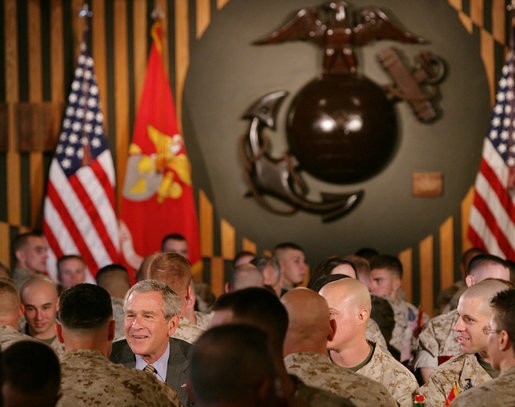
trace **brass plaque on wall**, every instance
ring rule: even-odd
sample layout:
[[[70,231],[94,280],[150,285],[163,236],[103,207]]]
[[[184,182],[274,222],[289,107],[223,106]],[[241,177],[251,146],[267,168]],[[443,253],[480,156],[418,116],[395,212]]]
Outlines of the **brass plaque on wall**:
[[[413,173],[413,197],[438,197],[443,195],[443,174],[440,172],[428,172],[424,173]]]

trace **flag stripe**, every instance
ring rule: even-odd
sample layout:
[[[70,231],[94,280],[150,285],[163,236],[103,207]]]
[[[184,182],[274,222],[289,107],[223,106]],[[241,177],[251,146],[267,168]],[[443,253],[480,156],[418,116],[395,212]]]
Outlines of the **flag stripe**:
[[[62,201],[71,219],[81,233],[84,240],[88,248],[88,252],[91,253],[97,265],[107,262],[112,262],[103,243],[80,200],[71,186],[70,182],[74,176],[67,178],[59,165],[51,166],[50,174],[52,178],[53,186],[60,196],[67,198]]]
[[[93,270],[97,268],[97,264],[93,256],[85,242],[80,231],[67,209],[58,192],[54,187],[53,183],[49,181],[48,187],[48,191],[47,193],[50,200],[62,218],[72,239],[79,250],[85,262],[89,268]]]
[[[111,160],[111,157],[105,157],[106,154],[111,154],[107,151],[100,155],[98,160],[94,161],[90,166],[93,171],[98,179],[99,182],[103,189],[106,196],[109,200],[111,207],[114,213],[116,206],[115,201],[114,186],[113,182],[114,180],[112,171],[108,171],[112,168],[112,160],[110,165],[109,163],[105,163],[102,161]]]
[[[471,209],[470,220],[470,225],[472,226],[469,230],[469,235],[474,246],[482,247],[490,253],[495,255],[502,256],[503,254],[501,250],[498,245],[497,240],[488,227],[482,215],[474,205]]]
[[[77,175],[69,178],[70,184],[83,207],[85,212],[89,218],[91,224],[95,229],[98,236],[103,242],[108,255],[112,258],[116,250],[110,239],[109,235],[105,227],[100,215],[96,209],[96,207],[87,191],[85,189],[83,185],[80,181],[80,173],[84,173],[86,169],[82,169],[77,172]],[[86,179],[89,177],[86,175],[84,181],[91,181]]]

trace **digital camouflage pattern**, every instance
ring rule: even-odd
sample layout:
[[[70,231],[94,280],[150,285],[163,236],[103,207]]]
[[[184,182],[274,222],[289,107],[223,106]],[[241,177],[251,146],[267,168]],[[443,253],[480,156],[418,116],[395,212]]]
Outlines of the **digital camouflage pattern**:
[[[210,323],[213,316],[212,312],[207,314],[201,312],[195,311],[195,315],[197,320],[197,324],[193,324],[189,319],[183,316],[180,316],[179,324],[172,336],[173,338],[180,339],[193,345],[199,337],[208,329]]]
[[[446,399],[456,383],[459,394],[463,392],[466,386],[474,388],[484,383],[492,381],[492,379],[479,363],[475,354],[467,354],[461,353],[441,365],[433,371],[428,380],[420,389],[420,393],[424,395],[426,406],[444,406]]]
[[[367,324],[366,335],[366,339],[371,342],[373,342],[380,345],[381,346],[385,349],[387,349],[387,345],[385,340],[377,323],[371,318],[370,318]]]
[[[294,375],[290,375],[290,377],[294,382],[295,387],[294,396],[305,402],[308,407],[351,407],[355,406],[350,400],[340,397],[321,389],[309,386],[302,382],[299,378]]]
[[[476,406],[501,407],[515,406],[515,366],[506,369],[496,378],[482,385],[473,388],[460,394],[451,404],[451,406],[461,407]]]
[[[412,331],[408,320],[409,310],[406,302],[388,297],[385,296],[381,298],[385,298],[393,308],[395,324],[389,344],[402,354],[407,347],[411,348]]]
[[[458,341],[459,334],[453,329],[460,316],[456,309],[445,314],[440,315],[430,320],[424,327],[419,335],[417,349],[417,355],[415,361],[415,369],[422,368],[434,368],[438,367],[438,357],[450,357],[455,356],[461,353]]]
[[[375,346],[371,360],[356,372],[360,374],[376,381],[384,385],[389,392],[401,407],[412,407],[414,398],[418,390],[418,384],[416,378],[409,370],[386,351],[379,346]]]
[[[51,342],[50,346],[55,352],[59,358],[63,355],[65,351],[65,347],[63,343],[60,342],[56,336],[52,342]]]
[[[20,332],[13,327],[9,325],[0,325],[0,350],[4,350],[13,344],[20,341],[27,340],[31,341],[35,341],[35,339],[25,334]]]
[[[287,371],[301,379],[307,385],[325,390],[342,397],[349,399],[358,407],[378,406],[391,407],[397,406],[395,401],[384,386],[378,382],[332,363],[329,357],[325,354],[313,352],[302,352],[287,355],[284,360]]]
[[[117,297],[111,296],[111,301],[113,312],[113,318],[115,322],[115,335],[114,342],[125,338],[124,321],[124,299]]]
[[[76,407],[97,405],[102,406],[125,407],[153,406],[157,407],[164,406],[181,406],[178,400],[177,393],[167,385],[159,381],[151,374],[135,369],[129,369],[122,365],[112,363],[99,352],[95,350],[73,350],[65,353],[61,359],[61,390],[62,396],[58,403],[59,407],[72,406]]]

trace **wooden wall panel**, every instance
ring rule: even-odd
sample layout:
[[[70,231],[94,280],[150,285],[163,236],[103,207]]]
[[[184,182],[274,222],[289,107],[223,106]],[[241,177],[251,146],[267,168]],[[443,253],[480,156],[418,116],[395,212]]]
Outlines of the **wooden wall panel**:
[[[454,283],[454,217],[449,217],[441,226],[439,230],[440,256],[440,289],[444,289],[450,286]]]
[[[175,0],[175,19],[176,23],[175,28],[175,37],[176,61],[175,65],[176,87],[176,99],[175,97],[177,118],[179,129],[182,135],[182,97],[184,85],[189,64],[189,40],[188,7],[188,0]]]
[[[211,203],[202,189],[199,192],[200,236],[201,255],[204,257],[212,257],[214,253],[213,250],[214,243],[213,240],[214,236],[213,231],[213,207]]]
[[[462,12],[461,13],[460,11],[458,15],[460,20],[470,35],[473,31],[473,23],[470,17]]]
[[[457,10],[461,10],[462,6],[462,0],[449,0],[449,4]]]
[[[223,294],[224,292],[225,277],[224,272],[224,262],[223,258],[219,257],[212,257],[211,260],[211,287],[212,291],[217,297]]]
[[[133,26],[133,35],[134,61],[134,79],[135,95],[134,102],[135,112],[137,112],[143,88],[144,80],[147,64],[148,53],[147,50],[147,40],[150,27],[147,27],[147,19],[142,17],[146,16],[147,10],[147,6],[146,2],[141,0],[133,2],[133,15],[135,16]]]
[[[253,242],[246,238],[243,238],[242,241],[242,249],[243,251],[247,251],[257,254],[257,245]]]
[[[470,15],[473,22],[475,24],[481,27],[483,26],[484,16],[484,7],[483,0],[470,0]]]
[[[28,28],[29,50],[29,101],[35,103],[43,101],[42,78],[42,63],[41,40],[41,12],[39,0],[29,0],[28,5]],[[41,228],[40,216],[44,195],[44,175],[43,152],[30,152],[30,226],[33,228]]]
[[[472,243],[470,241],[468,237],[468,228],[471,209],[473,203],[474,197],[474,189],[475,188],[471,187],[463,200],[461,204],[461,246],[462,244],[461,251],[462,253],[472,247]]]
[[[506,30],[505,26],[506,22],[505,4],[505,0],[492,0],[492,33],[496,41],[502,44],[506,44]]]
[[[419,244],[420,280],[420,296],[421,300],[420,303],[424,312],[428,313],[431,317],[433,315],[434,307],[434,292],[433,273],[434,269],[433,252],[433,246],[434,240],[432,235],[430,235]]]
[[[7,190],[8,200],[7,211],[8,221],[10,225],[21,225],[21,185],[20,156],[16,149],[16,144],[14,112],[14,103],[19,100],[18,77],[18,52],[17,31],[16,8],[16,0],[4,0],[4,13],[5,57],[5,74],[6,102],[8,103],[9,127],[9,147],[7,155],[7,167],[9,170],[9,174],[7,178]]]
[[[3,242],[0,245],[0,261],[5,265],[9,266],[10,260],[10,229],[8,223],[0,222],[0,242]]]
[[[399,253],[398,257],[403,267],[403,271],[402,288],[407,298],[408,302],[413,302],[413,252],[411,248],[409,248]]]
[[[493,105],[495,98],[495,84],[494,51],[494,41],[493,36],[489,33],[485,31],[481,31],[481,55],[485,69],[490,90],[490,96],[491,104]]]
[[[115,64],[115,97],[116,103],[115,110],[116,132],[116,181],[118,205],[121,199],[127,160],[128,156],[129,134],[129,107],[127,101],[129,100],[128,87],[129,83],[128,76],[128,37],[126,21],[127,11],[127,4],[125,0],[114,0],[114,13],[116,17],[114,20],[114,37],[116,53]]]
[[[196,39],[200,39],[207,28],[210,22],[210,0],[196,0]]]
[[[221,221],[221,237],[222,257],[226,260],[233,260],[235,256],[235,237],[236,235],[234,227],[228,222],[224,218]]]
[[[230,0],[217,0],[217,7],[218,9],[222,9]]]
[[[60,103],[63,103],[65,99],[64,82],[63,83],[64,73],[63,34],[63,25],[62,27],[63,16],[62,1],[58,0],[51,0],[51,53],[52,57],[51,64],[51,93],[52,101]],[[56,127],[60,128],[60,124]],[[56,140],[58,134],[56,132]]]

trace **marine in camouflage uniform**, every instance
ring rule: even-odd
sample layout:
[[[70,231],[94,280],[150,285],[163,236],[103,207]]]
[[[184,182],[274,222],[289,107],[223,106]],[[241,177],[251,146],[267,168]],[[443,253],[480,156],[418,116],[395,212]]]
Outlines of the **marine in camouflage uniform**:
[[[413,335],[408,318],[409,313],[409,309],[406,302],[400,300],[396,300],[390,297],[384,296],[380,296],[389,302],[394,312],[394,316],[395,324],[389,344],[397,350],[401,355],[408,347],[410,348]]]
[[[463,407],[470,406],[481,406],[496,407],[515,406],[515,366],[506,369],[496,378],[480,386],[471,389],[461,394],[452,402],[451,406]]]
[[[442,315],[440,315],[432,319],[425,325],[420,334],[418,339],[417,354],[414,365],[415,369],[424,368],[437,368],[439,364],[443,363],[451,357],[461,353],[458,341],[459,334],[453,329],[459,318],[458,310],[454,310]]]
[[[213,313],[207,314],[195,311],[195,315],[197,320],[197,324],[193,324],[187,317],[181,316],[180,317],[179,323],[175,331],[172,336],[173,338],[180,339],[191,344],[194,344],[201,334],[207,330],[213,315]]]
[[[0,325],[0,350],[4,350],[8,347],[17,342],[25,340],[35,340],[35,339],[25,334],[18,331],[13,327],[9,325]]]
[[[65,407],[72,406],[90,406],[97,405],[126,407],[153,406],[159,407],[164,406],[181,406],[178,400],[177,394],[174,390],[157,380],[153,375],[143,371],[127,368],[122,365],[112,363],[97,350],[81,350],[74,350],[66,352],[61,359],[61,388],[62,396],[57,405]]]
[[[477,354],[469,354],[461,353],[438,367],[430,376],[427,382],[420,388],[420,392],[425,398],[426,406],[444,406],[447,398],[456,383],[459,394],[466,389],[473,388],[485,383],[490,382],[492,378],[479,362]]]
[[[294,383],[295,389],[293,396],[298,398],[305,402],[308,407],[353,407],[355,406],[350,400],[337,396],[319,388],[312,387],[305,384],[297,377],[291,374],[290,377]]]
[[[110,296],[113,312],[113,318],[116,322],[115,331],[115,335],[114,342],[125,338],[124,321],[124,299],[118,297]]]
[[[284,360],[287,371],[301,379],[307,385],[325,390],[337,395],[348,399],[354,403],[357,407],[380,406],[397,406],[395,401],[384,386],[373,380],[332,363],[328,356],[317,352],[300,352],[287,355]]]
[[[413,404],[413,400],[418,390],[418,384],[416,379],[412,373],[403,365],[394,358],[386,351],[372,343],[370,343],[373,348],[371,358],[364,366],[360,366],[355,372],[374,380],[384,385],[389,392],[401,407],[411,407]]]
[[[370,317],[367,324],[366,337],[368,341],[373,342],[380,345],[381,346],[385,349],[387,349],[387,345],[384,336],[383,336],[379,327],[377,323],[371,318]]]

